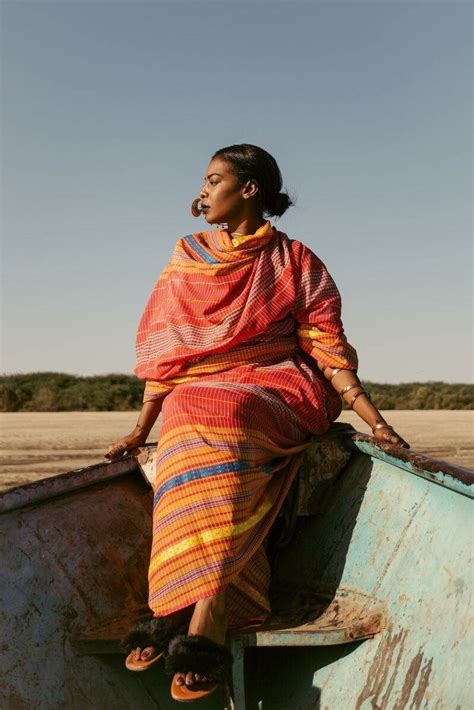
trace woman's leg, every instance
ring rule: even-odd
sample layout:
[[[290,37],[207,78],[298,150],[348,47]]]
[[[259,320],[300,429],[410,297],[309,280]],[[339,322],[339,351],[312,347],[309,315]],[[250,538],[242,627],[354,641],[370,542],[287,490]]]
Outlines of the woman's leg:
[[[204,599],[197,602],[189,625],[188,634],[195,635],[204,636],[219,644],[223,644],[225,640],[227,628],[227,618],[225,604],[225,590],[215,595]],[[206,680],[206,677],[193,673],[190,672],[177,674],[176,681],[178,685],[192,685],[198,682]]]
[[[249,576],[244,571],[261,546],[280,508],[298,468],[303,452],[312,436],[298,424],[291,410],[273,394],[249,385],[208,384],[178,385],[165,399],[158,451],[153,520],[153,537],[149,573],[149,605],[156,616],[163,616],[217,594],[228,586],[232,587],[228,598],[229,618],[233,626],[235,613],[253,619],[268,616],[268,601],[262,591],[267,585],[255,572]]]
[[[276,392],[247,384],[214,382],[206,384],[179,385],[166,398],[163,408],[163,419],[158,448],[156,485],[154,500],[153,538],[149,575],[149,605],[157,617],[167,615],[184,606],[195,605],[188,631],[189,635],[203,636],[220,644],[224,641],[228,623],[233,627],[246,625],[265,618],[270,612],[267,593],[269,569],[262,544],[284,500],[312,435],[299,424],[290,407],[280,400]],[[179,685],[191,685],[197,681],[196,674],[186,672],[179,675]]]

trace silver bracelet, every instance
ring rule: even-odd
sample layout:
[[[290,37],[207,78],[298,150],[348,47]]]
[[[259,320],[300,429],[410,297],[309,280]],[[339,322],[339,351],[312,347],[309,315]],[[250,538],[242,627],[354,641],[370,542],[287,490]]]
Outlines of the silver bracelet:
[[[361,387],[363,386],[359,383],[355,383],[355,384],[346,385],[339,393],[340,396],[343,397],[345,393],[356,387]]]
[[[380,429],[385,428],[393,429],[393,427],[387,423],[379,422],[372,427],[372,430],[373,434],[376,430]]]

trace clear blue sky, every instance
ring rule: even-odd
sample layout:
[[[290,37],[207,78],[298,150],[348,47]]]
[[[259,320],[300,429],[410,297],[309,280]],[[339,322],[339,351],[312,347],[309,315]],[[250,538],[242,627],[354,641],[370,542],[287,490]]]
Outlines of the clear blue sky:
[[[464,383],[471,379],[472,300],[471,213],[472,121],[471,4],[458,2],[228,2],[221,2],[3,1],[3,336],[1,372],[51,371],[84,374],[133,371],[135,329],[145,302],[178,237],[204,227],[204,221],[192,219],[189,209],[213,151],[234,142],[260,144],[278,159],[286,187],[297,196],[297,205],[275,224],[292,238],[302,240],[323,259],[341,289],[346,335],[360,353],[360,377],[382,382],[441,380]]]

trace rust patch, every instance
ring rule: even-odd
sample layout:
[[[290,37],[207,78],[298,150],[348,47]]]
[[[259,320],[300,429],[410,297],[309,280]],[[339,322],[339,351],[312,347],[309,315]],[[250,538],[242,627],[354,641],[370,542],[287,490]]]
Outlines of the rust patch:
[[[376,598],[348,588],[339,588],[336,597],[322,589],[312,589],[303,585],[297,590],[290,590],[287,586],[280,589],[281,599],[287,603],[280,605],[278,609],[274,603],[272,617],[259,627],[259,631],[298,632],[304,633],[313,632],[328,634],[335,633],[344,633],[344,643],[374,636],[386,627],[386,612],[384,606]]]
[[[398,646],[399,655],[402,653],[407,632],[402,630],[395,634],[390,630],[385,638],[381,641],[368,672],[367,677],[367,681],[358,698],[355,705],[355,710],[359,710],[364,702],[370,699],[372,708],[382,708],[381,702],[379,696],[386,684],[391,670],[393,675],[393,656]],[[395,675],[396,673],[396,663],[395,665]]]
[[[410,694],[419,672],[423,658],[423,654],[419,652],[412,659],[405,678],[402,689],[400,698],[394,707],[394,710],[403,710],[407,705]]]
[[[432,669],[432,663],[433,661],[431,657],[421,669],[420,677],[417,689],[416,688],[410,708],[417,710],[421,707],[421,703],[427,698],[425,698]]]
[[[414,469],[431,473],[435,473],[442,472],[468,486],[474,485],[474,471],[470,469],[452,464],[442,460],[439,460],[405,448],[401,446],[395,446],[381,442],[375,441],[373,437],[362,433],[358,433],[350,437],[355,441],[362,441],[367,442],[387,453],[394,456],[403,461],[412,465]]]
[[[378,633],[383,629],[384,623],[384,619],[382,613],[375,613],[362,620],[358,619],[353,622],[349,630],[348,637],[352,640],[354,640],[371,637]]]
[[[401,693],[396,691],[397,698],[395,703],[391,696],[399,676],[405,649],[407,630],[401,630],[394,634],[391,629],[385,638],[380,643],[367,675],[367,682],[356,701],[355,710],[359,710],[365,701],[370,701],[371,707],[380,710],[385,710],[389,708],[395,710],[403,710],[408,707],[412,710],[419,710],[425,698],[432,669],[432,659],[425,659],[422,647],[411,660],[402,684]]]

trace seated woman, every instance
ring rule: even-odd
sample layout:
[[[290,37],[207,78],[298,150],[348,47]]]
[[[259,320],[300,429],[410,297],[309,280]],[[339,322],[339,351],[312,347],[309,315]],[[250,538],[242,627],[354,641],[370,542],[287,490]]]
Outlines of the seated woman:
[[[275,159],[261,148],[243,143],[216,151],[208,167],[199,199],[193,203],[193,213],[220,227],[180,238],[146,305],[137,333],[137,376],[146,381],[143,408],[134,431],[110,446],[106,457],[114,458],[144,443],[160,411],[163,415],[158,447],[153,516],[153,536],[149,575],[149,605],[154,615],[127,638],[127,667],[132,670],[145,670],[166,651],[168,669],[173,673],[172,697],[189,701],[213,691],[217,683],[225,680],[232,658],[223,645],[227,629],[263,622],[270,612],[268,597],[270,571],[263,544],[294,479],[312,436],[326,432],[342,411],[341,396],[371,427],[377,440],[409,447],[372,405],[357,376],[357,354],[344,335],[339,291],[323,263],[306,245],[277,230],[265,217],[281,216],[292,203],[282,188],[281,174]]]

